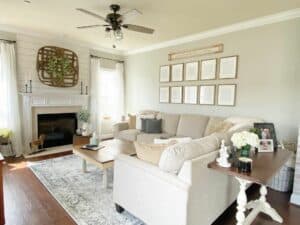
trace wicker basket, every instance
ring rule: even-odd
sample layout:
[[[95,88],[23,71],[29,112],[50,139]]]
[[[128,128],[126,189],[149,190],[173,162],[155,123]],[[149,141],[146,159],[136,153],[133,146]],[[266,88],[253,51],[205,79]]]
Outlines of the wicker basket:
[[[290,162],[294,160],[292,157],[279,171],[270,181],[268,184],[268,186],[272,189],[283,192],[288,192],[292,191],[293,186],[294,174],[295,173],[294,164]]]

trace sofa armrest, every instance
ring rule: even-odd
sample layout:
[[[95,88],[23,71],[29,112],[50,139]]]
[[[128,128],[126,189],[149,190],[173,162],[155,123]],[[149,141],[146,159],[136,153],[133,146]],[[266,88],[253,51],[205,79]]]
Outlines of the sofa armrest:
[[[113,125],[113,135],[115,138],[120,131],[129,129],[129,125],[128,122],[120,122]]]
[[[114,163],[114,179],[113,198],[114,202],[142,220],[147,224],[164,225],[175,225],[173,224],[187,225],[186,220],[189,190],[190,190],[190,185],[180,180],[176,175],[167,173],[162,171],[156,166],[138,159],[137,158],[124,155],[119,155]]]
[[[118,164],[126,164],[126,165],[136,169],[141,170],[146,174],[156,177],[162,181],[168,183],[186,191],[187,191],[189,187],[188,183],[182,180],[178,179],[178,177],[174,174],[169,173],[162,171],[159,167],[152,164],[139,159],[135,157],[129,156],[124,154],[120,154],[117,158],[115,162]]]

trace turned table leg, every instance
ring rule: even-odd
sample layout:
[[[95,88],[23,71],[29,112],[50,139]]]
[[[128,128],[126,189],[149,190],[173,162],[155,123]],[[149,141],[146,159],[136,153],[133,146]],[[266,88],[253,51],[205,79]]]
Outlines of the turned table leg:
[[[238,210],[236,215],[237,225],[244,225],[245,217],[245,213],[247,201],[246,189],[246,185],[251,182],[241,179],[237,177],[236,178],[239,182],[240,186],[240,190],[237,199],[237,210]]]
[[[103,184],[103,188],[107,188],[108,186],[108,176],[107,169],[103,169],[103,180],[102,178]]]
[[[82,162],[82,170],[85,174],[87,171],[87,164],[85,159],[83,159]]]

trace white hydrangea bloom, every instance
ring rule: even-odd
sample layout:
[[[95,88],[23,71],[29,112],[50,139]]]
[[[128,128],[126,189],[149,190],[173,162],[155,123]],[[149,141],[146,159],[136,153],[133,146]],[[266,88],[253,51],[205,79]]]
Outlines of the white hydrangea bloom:
[[[258,136],[254,133],[253,133],[246,131],[241,131],[243,132],[236,133],[232,136],[231,140],[234,146],[238,148],[242,148],[244,146],[249,145],[253,147],[258,147],[259,141],[259,140]]]

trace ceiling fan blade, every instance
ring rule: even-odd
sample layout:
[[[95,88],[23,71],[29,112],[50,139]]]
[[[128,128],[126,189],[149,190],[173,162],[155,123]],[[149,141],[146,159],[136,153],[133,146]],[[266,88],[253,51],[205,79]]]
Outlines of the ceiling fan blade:
[[[76,8],[76,10],[77,10],[84,13],[94,17],[100,19],[104,21],[106,21],[106,18],[92,12],[81,8]]]
[[[126,23],[138,16],[143,14],[138,10],[136,9],[132,9],[128,11],[121,15],[121,19],[123,23]]]
[[[81,29],[92,28],[97,27],[108,26],[110,25],[88,25],[84,26],[79,26],[76,28]]]
[[[152,34],[154,31],[154,29],[149,28],[141,26],[129,24],[125,24],[121,26],[125,28],[126,28],[126,29],[134,31],[143,33]]]

